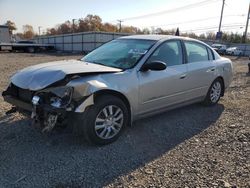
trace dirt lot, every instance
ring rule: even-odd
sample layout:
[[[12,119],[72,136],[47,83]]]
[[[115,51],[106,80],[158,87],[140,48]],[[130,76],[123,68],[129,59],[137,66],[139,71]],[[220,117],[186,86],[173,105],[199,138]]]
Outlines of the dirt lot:
[[[43,134],[30,125],[30,121],[19,114],[6,116],[4,112],[11,107],[0,98],[0,187],[103,187],[228,187],[250,187],[250,76],[246,76],[248,59],[244,58],[237,59],[233,58],[235,68],[234,79],[224,98],[214,107],[206,107],[196,104],[183,108],[164,113],[135,123],[132,128],[128,128],[118,141],[110,145],[102,147],[89,146],[82,138],[65,131],[61,132],[54,132],[49,135]],[[46,55],[42,54],[0,53],[0,91],[4,90],[8,83],[9,76],[19,69],[34,64],[55,60],[79,58],[81,56]]]

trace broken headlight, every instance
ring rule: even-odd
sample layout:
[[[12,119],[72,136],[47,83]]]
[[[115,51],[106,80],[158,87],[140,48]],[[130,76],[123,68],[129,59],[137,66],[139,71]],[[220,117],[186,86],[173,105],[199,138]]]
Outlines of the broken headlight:
[[[57,108],[64,108],[68,107],[68,106],[71,102],[72,97],[73,93],[73,88],[71,87],[57,87],[59,88],[55,88],[51,91],[52,95],[50,98],[50,105]]]
[[[40,97],[35,95],[34,97],[33,95],[32,101],[33,106],[34,105],[38,105],[40,100]]]

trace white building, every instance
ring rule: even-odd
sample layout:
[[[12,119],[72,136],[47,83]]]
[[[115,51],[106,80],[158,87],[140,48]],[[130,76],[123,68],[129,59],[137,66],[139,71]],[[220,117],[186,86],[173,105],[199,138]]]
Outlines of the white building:
[[[9,30],[8,26],[4,25],[0,25],[0,44],[1,42],[4,43],[9,43],[10,41],[10,37]]]

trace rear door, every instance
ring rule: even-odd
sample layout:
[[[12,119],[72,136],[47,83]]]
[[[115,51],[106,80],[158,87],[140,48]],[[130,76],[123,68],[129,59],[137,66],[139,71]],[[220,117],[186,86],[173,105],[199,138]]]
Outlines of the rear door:
[[[187,66],[188,72],[187,79],[187,83],[189,86],[189,90],[186,96],[187,100],[203,96],[205,96],[208,90],[208,89],[215,78],[216,77],[215,72],[216,74],[216,64],[214,60],[213,53],[211,49],[201,43],[200,43],[193,41],[184,41],[184,45],[186,50],[187,60]]]

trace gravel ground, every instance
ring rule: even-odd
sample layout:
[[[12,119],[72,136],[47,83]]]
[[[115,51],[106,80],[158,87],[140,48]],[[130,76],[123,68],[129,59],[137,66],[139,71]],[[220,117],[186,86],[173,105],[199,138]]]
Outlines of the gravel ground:
[[[56,131],[48,135],[43,134],[30,125],[30,121],[17,113],[6,117],[5,112],[11,107],[0,98],[0,187],[55,187],[59,188],[74,187],[245,187],[250,187],[250,76],[246,76],[248,59],[244,58],[237,59],[233,58],[235,67],[234,80],[224,98],[214,107],[207,107],[197,104],[178,109],[136,122],[132,128],[128,128],[119,140],[109,146],[97,147],[88,145],[83,139],[65,131]],[[79,58],[80,56],[69,56],[50,54],[0,53],[0,71],[1,75],[0,86],[1,92],[7,86],[9,77],[17,70],[30,65],[54,60]]]

